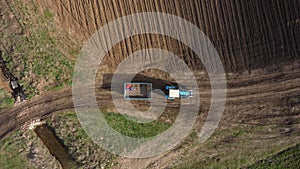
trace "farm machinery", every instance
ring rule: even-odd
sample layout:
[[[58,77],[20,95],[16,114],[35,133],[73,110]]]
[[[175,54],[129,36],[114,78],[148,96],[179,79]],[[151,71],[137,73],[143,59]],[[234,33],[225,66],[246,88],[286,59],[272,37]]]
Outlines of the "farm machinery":
[[[124,83],[124,98],[130,100],[151,100],[152,96],[151,97],[152,87],[152,83],[138,82],[134,83]],[[165,94],[165,98],[168,100],[173,100],[181,98],[187,98],[194,97],[194,91],[192,90],[180,89],[179,87],[175,86],[166,85],[163,90]]]

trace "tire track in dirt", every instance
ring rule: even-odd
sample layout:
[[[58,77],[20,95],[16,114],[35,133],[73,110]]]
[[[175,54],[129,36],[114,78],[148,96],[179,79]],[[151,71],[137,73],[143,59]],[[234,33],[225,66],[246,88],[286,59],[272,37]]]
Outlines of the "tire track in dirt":
[[[58,0],[44,2],[53,7],[53,12],[57,13],[63,28],[70,31],[70,35],[78,38],[80,44],[103,25],[117,18],[135,13],[149,11],[169,13],[182,17],[196,24],[211,40],[216,47],[226,68],[227,72],[241,72],[245,69],[249,71],[279,63],[299,59],[299,42],[300,38],[298,18],[299,21],[299,1],[295,0],[274,2],[257,0],[249,1],[236,0],[220,1],[212,1],[176,0],[172,1],[162,0],[137,1],[115,0],[91,1]],[[259,104],[256,102],[275,102],[284,98],[298,95],[300,87],[299,65],[293,69],[283,70],[278,69],[265,73],[255,72],[251,75],[228,75],[228,110],[229,114],[225,114],[222,123],[234,124],[247,123],[254,126],[265,125],[281,125],[286,118],[294,119],[293,134],[299,131],[299,118],[295,115],[288,116],[283,113],[277,114],[255,114],[251,109]],[[2,139],[28,121],[35,117],[43,118],[57,112],[73,109],[71,90],[67,89],[44,95],[5,111],[0,112],[0,139]],[[193,68],[202,68],[195,59],[194,53],[183,44],[168,37],[153,35],[141,35],[126,39],[111,50],[106,58],[106,63],[102,65],[105,72],[110,67],[114,68],[128,55],[139,49],[157,47],[171,51],[180,56]],[[200,86],[204,91],[201,98],[205,105],[209,105],[210,93],[206,91],[210,86],[207,77],[197,76]],[[100,106],[111,105],[110,92],[101,89],[97,95]],[[235,105],[243,107],[246,103],[252,106],[234,112],[231,106]],[[269,135],[261,139],[269,139],[273,140],[282,134],[276,130],[275,134]],[[121,25],[114,29],[121,29]],[[177,103],[170,105],[176,107]],[[160,24],[161,29],[165,27]],[[135,25],[139,23],[129,23]]]
[[[300,85],[300,63],[293,66],[286,66],[286,68],[282,68],[282,72],[275,73],[266,71],[255,71],[249,78],[249,75],[228,75],[228,95],[227,104],[221,124],[232,125],[245,125],[257,127],[261,126],[265,126],[273,128],[272,132],[264,131],[259,131],[251,132],[252,136],[261,144],[255,144],[257,148],[267,141],[275,142],[279,139],[289,138],[292,136],[299,136],[300,123],[299,114],[289,114],[285,111],[279,112],[268,112],[260,114],[253,112],[253,108],[260,105],[264,102],[277,102],[285,98],[299,95]],[[49,93],[43,96],[37,97],[30,101],[24,103],[6,111],[0,112],[0,140],[9,135],[9,133],[19,128],[21,125],[34,118],[44,118],[58,112],[73,109],[72,94],[70,88],[65,90]],[[119,161],[121,168],[126,168],[126,166],[145,166],[149,165],[154,161],[158,161],[159,166],[164,166],[173,161],[168,160],[177,158],[178,153],[172,154],[171,158],[167,156],[141,160],[132,160],[128,159]],[[111,105],[110,91],[100,89],[97,94],[99,106],[106,106]],[[201,87],[205,88],[209,87],[209,83],[207,77],[199,75],[196,77],[201,83]],[[225,137],[215,142],[216,148],[220,145],[235,141]],[[201,98],[205,104],[209,105],[210,94],[203,94]],[[201,123],[195,128],[201,128]],[[288,122],[288,129],[284,128]],[[177,107],[175,102],[172,106]],[[238,109],[233,108],[236,104]],[[253,146],[249,145],[250,149]],[[208,152],[205,154],[212,154]]]
[[[229,105],[249,103],[254,103],[258,101],[266,101],[270,102],[282,99],[286,97],[296,96],[299,95],[300,89],[300,64],[298,63],[295,68],[288,67],[276,76],[276,73],[268,74],[269,73],[263,74],[259,72],[251,78],[243,77],[241,75],[241,84],[237,86],[239,76],[233,75],[232,76],[228,75],[228,84],[227,95],[228,93],[227,101]],[[35,98],[30,101],[22,103],[10,109],[0,112],[0,138],[2,139],[12,131],[17,129],[26,122],[34,118],[41,118],[52,114],[58,112],[73,109],[72,93],[70,88],[63,90],[50,93]],[[98,100],[99,107],[113,105],[110,92],[109,90],[99,89],[97,92],[97,98],[102,98]],[[197,79],[199,80],[200,88],[206,88],[209,83],[205,77],[198,76]],[[201,95],[201,99],[205,104],[209,105],[210,96],[209,92],[203,92]],[[173,102],[174,108],[179,106],[177,102]],[[268,79],[269,76],[269,81],[264,81],[264,79]],[[90,98],[81,98],[85,100]],[[205,78],[207,82],[204,82]],[[234,84],[236,85],[229,85]]]

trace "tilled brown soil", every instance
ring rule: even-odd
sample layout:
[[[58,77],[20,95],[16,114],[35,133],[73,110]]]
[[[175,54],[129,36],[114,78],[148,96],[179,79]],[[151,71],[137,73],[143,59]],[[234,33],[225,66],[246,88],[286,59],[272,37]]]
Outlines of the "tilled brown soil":
[[[300,111],[293,107],[293,111],[289,109],[275,110],[274,106],[288,107],[290,99],[299,99],[300,87],[300,80],[299,43],[300,38],[299,29],[299,1],[295,0],[274,2],[257,0],[249,1],[236,0],[224,1],[211,1],[177,0],[172,1],[164,0],[135,1],[119,0],[87,1],[65,0],[53,0],[49,1],[42,0],[38,1],[42,8],[49,8],[54,14],[62,29],[66,29],[80,44],[98,29],[110,21],[123,16],[140,12],[163,12],[176,15],[184,18],[198,26],[211,40],[216,47],[227,72],[241,72],[239,73],[227,73],[227,102],[225,111],[220,124],[221,128],[230,128],[237,125],[242,125],[253,127],[269,126],[270,131],[246,131],[252,135],[238,141],[253,140],[244,147],[237,143],[242,148],[249,149],[277,145],[290,145],[299,141],[300,131]],[[48,93],[0,112],[0,139],[7,137],[11,132],[17,129],[26,122],[37,117],[41,118],[49,116],[56,112],[65,111],[74,108],[71,88]],[[157,47],[168,50],[181,57],[192,67],[196,70],[202,70],[203,68],[191,50],[186,46],[171,38],[157,35],[142,35],[126,39],[111,50],[102,66],[105,72],[111,72],[127,56],[140,49]],[[175,151],[155,158],[140,160],[123,159],[119,163],[119,168],[145,167],[150,166],[154,163],[161,168],[167,167],[175,161],[181,158],[182,153],[177,153]],[[210,100],[209,79],[205,76],[197,75],[201,94],[202,107],[198,122],[195,126],[197,130],[201,128],[206,115]],[[235,138],[228,136],[216,139],[211,148],[202,154],[204,160],[206,156],[217,156],[231,153],[231,149],[224,149],[224,144],[236,142]],[[111,93],[107,89],[98,88],[97,95],[99,106],[108,107],[112,106]],[[188,150],[192,153],[198,151],[197,147]],[[177,101],[169,106],[178,106]],[[99,78],[101,82],[102,73]],[[266,111],[263,107],[267,107]]]
[[[174,0],[173,1],[163,0],[136,1],[118,0],[87,1],[67,0],[52,0],[50,1],[40,0],[41,7],[51,9],[61,24],[62,28],[68,30],[70,34],[81,43],[89,37],[104,25],[117,18],[128,15],[143,12],[161,12],[175,15],[183,18],[198,26],[210,39],[216,48],[227,71],[232,71],[237,72],[245,70],[252,70],[282,62],[299,58],[300,23],[299,16],[299,1],[295,0],[283,1],[262,1],[258,0],[250,1],[235,0],[223,1]],[[115,50],[111,51],[110,56],[111,60],[108,64],[124,59],[127,55],[132,53],[139,48],[144,48],[159,47],[173,52],[179,56],[182,56],[185,61],[195,68],[202,69],[192,51],[187,47],[167,37],[144,35],[142,36],[129,38],[117,46]]]

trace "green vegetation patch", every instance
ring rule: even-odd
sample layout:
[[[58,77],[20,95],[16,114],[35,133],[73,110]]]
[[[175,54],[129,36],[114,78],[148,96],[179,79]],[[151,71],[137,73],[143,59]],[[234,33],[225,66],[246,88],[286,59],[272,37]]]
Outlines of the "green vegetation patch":
[[[300,168],[300,144],[299,144],[294,147],[290,148],[271,157],[265,160],[260,161],[253,165],[248,168],[250,169],[285,169],[289,168],[293,169]]]
[[[13,106],[14,102],[14,100],[9,93],[7,93],[4,89],[0,89],[0,110],[4,109],[8,107]]]
[[[26,141],[23,139],[19,139],[21,138],[17,136],[21,134],[20,131],[16,131],[18,132],[14,132],[12,136],[0,142],[0,168],[7,169],[19,169],[21,168],[26,169],[30,169],[35,167],[31,167],[26,159],[27,158],[20,153],[20,152],[24,150],[26,147]]]
[[[63,142],[68,149],[71,155],[77,162],[82,168],[112,168],[112,166],[116,164],[116,156],[104,150],[92,141],[90,137],[86,134],[83,128],[82,128],[75,112],[65,112],[57,114],[50,120],[47,121],[48,125],[54,128],[57,135]]]
[[[61,50],[65,45],[60,43],[61,37],[55,35],[56,30],[54,20],[54,16],[50,10],[46,9],[43,11],[38,7],[37,2],[32,0],[28,2],[25,2],[20,0],[10,1],[9,3],[12,9],[12,12],[17,22],[7,23],[7,25],[1,24],[3,30],[0,34],[1,40],[5,45],[7,49],[14,48],[10,53],[5,53],[3,58],[6,62],[9,69],[19,80],[29,98],[44,91],[55,89],[70,85],[75,61],[66,56]],[[17,25],[15,29],[10,28],[11,24],[15,24]],[[78,49],[69,49],[75,51]]]
[[[51,120],[49,119],[47,123],[54,128],[57,135],[63,142],[66,147],[68,148],[71,155],[78,163],[81,167],[86,168],[110,168],[113,166],[117,165],[117,156],[110,153],[100,147],[91,140],[82,128],[75,112],[67,112],[61,113],[55,115]],[[145,124],[136,123],[128,119],[122,115],[110,112],[105,108],[101,108],[101,112],[102,112],[108,124],[117,131],[125,135],[133,137],[151,137],[156,135],[164,131],[169,128],[171,124],[160,122],[153,122]]]
[[[120,133],[127,136],[131,137],[140,138],[147,138],[155,136],[163,132],[168,129],[171,125],[172,124],[154,121],[149,123],[138,123],[131,120],[130,120],[123,115],[114,113],[107,113],[106,115],[105,113],[105,118],[110,126]]]

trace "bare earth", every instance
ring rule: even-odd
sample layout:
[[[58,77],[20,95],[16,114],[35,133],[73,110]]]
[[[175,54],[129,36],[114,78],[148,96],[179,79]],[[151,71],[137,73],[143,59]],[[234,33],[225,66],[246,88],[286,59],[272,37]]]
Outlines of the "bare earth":
[[[266,131],[262,131],[262,133],[248,132],[252,135],[258,136],[253,141],[256,145],[249,145],[257,148],[260,144],[266,146],[266,142],[273,142],[273,144],[290,145],[297,143],[300,137],[300,111],[292,112],[289,110],[280,110],[275,105],[285,104],[286,101],[292,98],[299,99],[300,87],[300,75],[299,62],[295,62],[282,68],[281,72],[273,73],[269,73],[263,70],[259,70],[251,75],[244,74],[240,75],[228,75],[227,105],[220,124],[219,128],[230,128],[240,124],[250,127],[261,126],[273,128],[276,126],[274,131],[270,132]],[[39,96],[29,101],[16,106],[8,110],[5,110],[0,113],[1,124],[0,122],[0,132],[1,140],[11,132],[17,129],[27,121],[37,117],[41,118],[49,116],[54,113],[73,109],[72,94],[70,89],[65,89],[60,91],[48,93],[42,96]],[[132,162],[136,162],[141,167],[145,167],[153,162],[158,160],[160,167],[169,165],[168,161],[176,160],[176,153],[172,152],[163,156],[144,160],[124,159],[120,166],[124,167],[126,165],[133,166]],[[209,105],[209,93],[203,93],[201,98],[204,106],[204,113],[200,115],[198,122],[195,125],[195,129],[200,130],[205,118],[205,113],[208,108],[204,105]],[[107,90],[101,89],[97,94],[101,99],[98,100],[99,106],[103,106],[107,107],[112,104],[110,94]],[[202,88],[206,86],[203,78],[199,77],[199,80],[201,80]],[[224,140],[219,140],[215,142],[222,145]],[[265,112],[264,107],[268,107],[270,111]],[[258,146],[257,141],[261,141]],[[274,106],[273,111],[271,106]],[[191,153],[194,151],[190,149]],[[264,110],[263,112],[259,110]]]
[[[244,153],[248,155],[261,149],[267,150],[271,147],[287,147],[299,143],[300,137],[300,113],[299,109],[300,91],[300,68],[299,51],[300,47],[299,20],[299,2],[295,0],[275,2],[263,1],[224,1],[220,2],[212,1],[178,0],[173,1],[161,0],[138,1],[116,0],[90,1],[64,0],[38,0],[39,9],[50,9],[59,28],[68,33],[70,37],[79,44],[83,44],[100,27],[117,18],[139,12],[163,12],[176,15],[184,18],[198,26],[211,40],[216,47],[227,72],[240,72],[238,73],[227,73],[227,104],[218,131],[221,132],[233,129],[237,126],[243,126],[244,135],[237,138],[225,133],[218,135],[208,144],[196,144],[196,146],[190,146],[188,141],[161,156],[147,159],[120,159],[118,165],[114,168],[165,168],[181,162],[186,162],[191,158],[201,162],[208,158],[213,160],[224,159],[229,154],[237,158]],[[142,35],[129,38],[114,47],[109,53],[101,66],[97,81],[104,86],[110,86],[110,82],[104,80],[104,75],[112,73],[120,62],[127,56],[140,49],[151,48],[159,48],[168,50],[179,56],[194,69],[201,93],[201,111],[194,129],[200,131],[206,117],[210,103],[210,86],[208,77],[200,73],[203,69],[202,64],[188,47],[174,39],[157,35]],[[46,118],[56,113],[74,109],[71,87],[53,92],[49,92],[17,105],[9,109],[0,111],[0,139],[8,137],[11,132],[17,130],[25,123],[35,118]],[[113,105],[110,91],[99,87],[96,92],[99,107],[109,107],[113,109]],[[168,106],[178,107],[177,101]],[[297,105],[289,105],[293,100]],[[159,74],[151,74],[156,77]],[[4,0],[0,3],[9,2]],[[166,78],[161,75],[160,79]],[[230,148],[225,146],[230,144]]]

